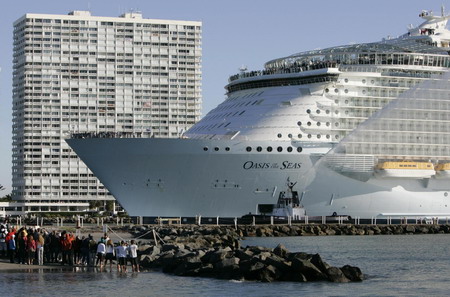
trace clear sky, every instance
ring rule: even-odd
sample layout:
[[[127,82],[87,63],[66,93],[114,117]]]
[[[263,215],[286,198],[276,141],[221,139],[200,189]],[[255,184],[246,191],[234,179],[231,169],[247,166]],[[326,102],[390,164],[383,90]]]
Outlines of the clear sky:
[[[266,61],[303,51],[345,44],[377,41],[388,36],[395,37],[404,33],[408,24],[418,25],[421,20],[418,15],[422,9],[431,10],[436,14],[440,14],[440,6],[446,3],[450,10],[450,2],[431,0],[379,0],[375,1],[357,0],[317,0],[311,1],[295,0],[131,0],[1,0],[0,27],[0,182],[6,189],[0,193],[0,197],[11,192],[12,142],[12,40],[13,22],[26,13],[65,14],[74,10],[90,10],[93,16],[118,16],[133,9],[141,11],[144,18],[203,21],[203,116],[224,99],[224,87],[229,76],[237,73],[240,66],[245,65],[250,70],[260,70]]]

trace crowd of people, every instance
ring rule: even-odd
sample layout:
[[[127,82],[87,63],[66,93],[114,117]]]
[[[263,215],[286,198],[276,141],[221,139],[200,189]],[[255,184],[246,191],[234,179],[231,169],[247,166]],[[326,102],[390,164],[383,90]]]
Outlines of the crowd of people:
[[[18,229],[2,224],[0,227],[0,256],[4,258],[9,258],[10,263],[16,263],[30,265],[43,265],[52,263],[62,265],[97,266],[101,269],[105,268],[109,261],[111,271],[113,267],[116,263],[118,272],[127,272],[127,264],[131,264],[133,272],[139,272],[138,253],[138,247],[134,239],[129,242],[123,240],[119,242],[114,243],[106,232],[97,242],[92,235],[84,236],[75,236],[73,233],[65,231],[48,231],[44,229],[36,228],[27,228],[23,227]]]

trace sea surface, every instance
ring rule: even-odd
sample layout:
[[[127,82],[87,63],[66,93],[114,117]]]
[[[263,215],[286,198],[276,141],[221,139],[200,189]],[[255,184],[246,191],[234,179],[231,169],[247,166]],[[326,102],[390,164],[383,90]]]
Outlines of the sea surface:
[[[274,247],[279,243],[283,244],[291,251],[301,251],[309,253],[319,253],[325,261],[331,265],[339,267],[347,264],[360,267],[367,276],[365,281],[358,283],[346,283],[340,284],[324,282],[304,283],[283,282],[269,283],[231,281],[205,278],[179,277],[157,271],[120,274],[115,271],[100,272],[96,269],[61,269],[0,272],[0,296],[240,296],[269,296],[273,297],[284,296],[444,296],[450,295],[450,235],[441,234],[437,235],[393,235],[371,236],[331,236],[309,237],[252,238],[243,241],[242,246],[253,245]]]

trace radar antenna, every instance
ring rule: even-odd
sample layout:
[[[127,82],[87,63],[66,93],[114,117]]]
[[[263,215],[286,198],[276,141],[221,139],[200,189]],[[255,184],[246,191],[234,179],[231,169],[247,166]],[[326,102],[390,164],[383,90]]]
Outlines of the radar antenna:
[[[247,66],[243,65],[239,68],[240,73],[241,72],[243,72],[247,71]]]

